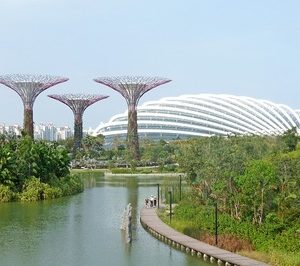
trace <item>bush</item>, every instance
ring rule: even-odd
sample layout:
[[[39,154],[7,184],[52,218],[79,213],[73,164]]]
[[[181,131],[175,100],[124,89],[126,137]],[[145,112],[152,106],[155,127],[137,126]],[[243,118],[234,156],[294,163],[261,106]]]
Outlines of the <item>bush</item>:
[[[141,170],[141,173],[144,174],[148,174],[152,173],[152,169],[150,168],[145,168]]]
[[[46,184],[43,192],[44,198],[45,199],[51,199],[58,198],[63,196],[63,190],[59,187],[51,187],[47,184]]]
[[[132,169],[130,168],[112,168],[111,171],[113,174],[129,174],[133,173]]]
[[[7,185],[19,192],[23,191],[23,186],[28,178],[34,176],[44,183],[50,183],[52,179],[61,178],[69,174],[69,169],[70,159],[65,148],[57,145],[58,144],[39,141],[33,141],[31,138],[25,137],[18,139],[12,139],[0,142],[0,184]],[[35,197],[40,197],[36,195]]]
[[[77,175],[71,175],[58,180],[51,185],[41,182],[39,178],[32,177],[25,181],[23,188],[18,198],[22,201],[36,201],[41,200],[52,199],[64,196],[72,195],[83,191],[84,188],[82,179]]]
[[[68,175],[69,191],[69,195],[70,195],[82,192],[84,189],[84,185],[82,179],[77,175],[70,175],[69,177]]]
[[[164,166],[164,170],[168,172],[176,172],[177,170],[177,166],[174,164],[168,164]]]
[[[278,250],[283,250],[291,252],[295,252],[295,253],[300,251],[300,237],[299,232],[300,228],[300,224],[296,225],[284,231],[280,234],[276,235],[276,236],[273,242],[273,246]]]
[[[84,184],[82,178],[78,175],[71,175],[61,179],[57,185],[62,191],[62,195],[65,196],[71,195],[82,192],[84,189]]]
[[[11,201],[15,199],[22,201],[33,201],[56,198],[66,195],[71,195],[83,191],[83,181],[78,177],[70,175],[69,167],[70,163],[70,158],[65,148],[54,143],[50,143],[42,141],[34,141],[28,137],[24,137],[19,139],[0,139],[0,202],[4,202]]]
[[[270,262],[274,262],[274,265],[299,265],[299,257],[300,243],[299,239],[300,233],[300,219],[298,219],[292,227],[286,227],[275,217],[269,214],[265,224],[259,226],[254,224],[250,221],[239,221],[226,214],[219,212],[218,220],[219,228],[219,247],[233,251],[246,250],[250,250],[254,249],[261,252],[267,256]],[[175,209],[172,224],[174,228],[190,236],[212,244],[214,243],[214,212],[212,207],[200,205],[194,202],[182,201]],[[298,264],[287,263],[280,254],[286,252],[290,257],[289,261],[297,261]],[[164,221],[168,222],[167,218],[160,216]]]
[[[32,177],[28,179],[24,183],[22,191],[20,194],[20,200],[25,202],[32,201],[43,200],[44,198],[44,194],[45,184],[41,182],[39,178]]]
[[[15,196],[14,192],[10,190],[11,189],[7,186],[0,184],[0,202],[8,202],[13,200]]]
[[[240,239],[235,236],[231,235],[225,235],[227,234],[218,236],[218,247],[228,250],[232,252],[237,252],[242,250],[245,251],[252,251],[253,247],[249,241],[242,239]],[[211,245],[215,245],[215,236],[211,234],[203,234],[200,239],[202,241],[207,243]]]

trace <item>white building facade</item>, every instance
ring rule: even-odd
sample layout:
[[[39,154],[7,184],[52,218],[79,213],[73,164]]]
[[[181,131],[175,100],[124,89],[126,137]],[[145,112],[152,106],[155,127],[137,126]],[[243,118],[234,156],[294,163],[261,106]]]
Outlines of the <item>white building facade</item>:
[[[51,123],[47,124],[45,124],[41,123],[34,126],[34,138],[36,139],[52,141],[64,140],[74,135],[73,134],[73,133],[69,126],[59,127],[57,127]]]
[[[199,94],[195,95],[184,95],[177,97],[169,97],[154,101],[147,102],[137,108],[139,138],[172,140],[173,139],[183,139],[195,136],[210,136],[217,135],[221,136],[253,134],[264,135],[277,135],[283,133],[290,128],[295,127],[300,131],[300,110],[294,110],[287,106],[282,104],[278,104],[265,100],[256,99],[248,97],[220,94]],[[114,139],[125,140],[127,132],[127,112],[115,115],[110,119],[108,123],[100,124],[94,131],[94,135],[101,134],[105,136],[106,144],[112,143]]]

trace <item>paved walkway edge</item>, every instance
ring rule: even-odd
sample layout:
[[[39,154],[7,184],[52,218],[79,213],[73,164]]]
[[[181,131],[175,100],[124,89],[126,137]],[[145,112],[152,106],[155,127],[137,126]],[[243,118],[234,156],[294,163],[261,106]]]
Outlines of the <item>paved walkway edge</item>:
[[[205,261],[209,261],[213,263],[217,263],[219,265],[223,265],[228,266],[232,265],[241,266],[265,266],[269,265],[252,259],[219,248],[205,243],[197,240],[181,233],[175,230],[161,221],[156,212],[156,208],[145,208],[145,207],[141,209],[140,218],[141,223],[146,230],[155,237],[160,240],[166,243],[193,255],[197,255],[198,257],[202,257]]]

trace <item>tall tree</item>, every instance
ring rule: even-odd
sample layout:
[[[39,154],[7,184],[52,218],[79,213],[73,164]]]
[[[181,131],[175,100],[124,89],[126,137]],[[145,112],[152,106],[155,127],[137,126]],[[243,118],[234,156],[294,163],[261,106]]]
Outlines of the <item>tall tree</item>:
[[[296,150],[296,147],[299,139],[296,127],[294,127],[292,128],[287,130],[282,136],[282,138],[286,146],[288,151],[292,151]]]

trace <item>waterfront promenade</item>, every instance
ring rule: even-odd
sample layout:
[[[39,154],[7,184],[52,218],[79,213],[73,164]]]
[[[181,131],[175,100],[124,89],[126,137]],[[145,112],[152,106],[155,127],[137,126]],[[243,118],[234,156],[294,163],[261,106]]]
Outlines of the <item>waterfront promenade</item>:
[[[157,208],[147,208],[143,207],[141,211],[140,216],[140,220],[144,228],[157,238],[181,250],[203,258],[205,260],[218,263],[218,265],[225,265],[254,266],[267,266],[268,264],[251,259],[216,247],[197,240],[181,233],[175,230],[161,221],[156,212]]]

